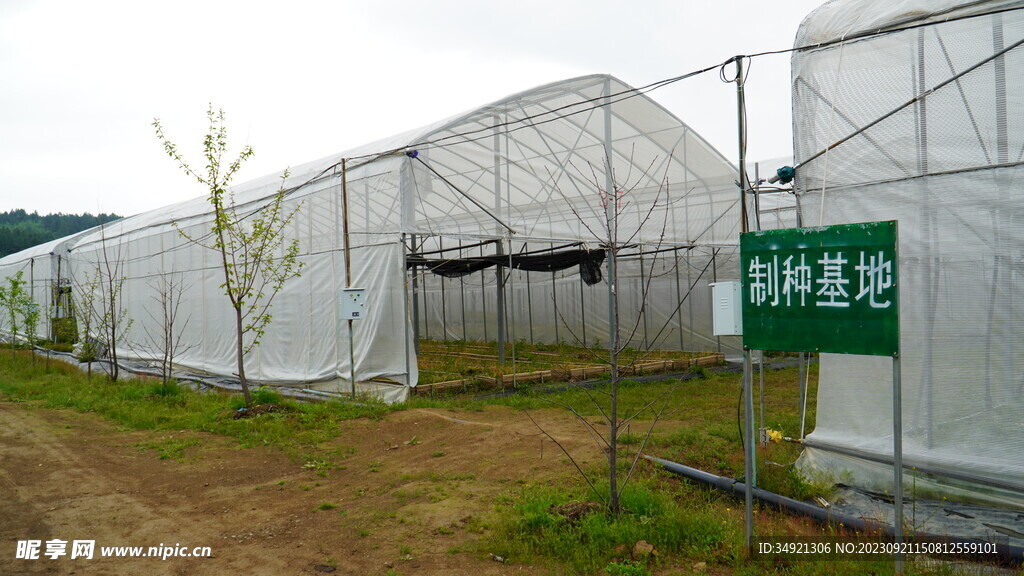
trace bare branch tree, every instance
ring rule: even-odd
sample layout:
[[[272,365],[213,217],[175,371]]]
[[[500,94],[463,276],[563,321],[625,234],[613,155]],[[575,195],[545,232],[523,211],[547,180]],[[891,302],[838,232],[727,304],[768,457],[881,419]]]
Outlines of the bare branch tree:
[[[180,318],[183,298],[190,287],[179,273],[162,273],[149,283],[153,291],[151,298],[153,306],[146,310],[158,330],[145,331],[145,340],[149,347],[160,352],[159,363],[162,381],[166,384],[170,381],[176,357],[194,347],[185,344],[186,330],[191,317]]]
[[[125,337],[133,322],[127,315],[127,310],[122,306],[125,281],[123,247],[119,241],[112,259],[106,238],[105,225],[100,224],[101,242],[100,259],[96,264],[100,281],[100,292],[102,311],[98,316],[100,333],[110,364],[108,373],[110,380],[117,381],[120,373],[120,363],[118,345]]]
[[[109,363],[107,373],[110,380],[117,381],[120,374],[120,360],[119,345],[124,343],[133,322],[123,304],[124,289],[126,281],[124,270],[124,253],[122,244],[118,242],[116,246],[110,247],[104,225],[99,225],[100,245],[93,261],[83,260],[81,265],[86,266],[90,273],[80,280],[78,275],[73,275],[73,299],[77,325],[80,333],[77,357],[88,364],[87,371],[91,378],[92,363],[105,357]]]
[[[668,195],[668,178],[661,178],[653,197],[632,198],[642,189],[641,183],[652,180],[651,174],[657,158],[637,174],[632,173],[633,157],[624,183],[617,183],[610,165],[612,189],[607,191],[601,183],[594,165],[589,165],[590,181],[604,210],[603,219],[598,226],[586,221],[569,198],[561,191],[556,182],[553,188],[559,193],[581,225],[606,250],[608,267],[609,311],[612,328],[607,358],[602,360],[609,365],[609,392],[605,401],[600,401],[586,388],[582,388],[608,427],[607,434],[602,434],[575,408],[563,403],[548,401],[567,410],[580,420],[595,443],[605,456],[608,466],[608,496],[604,497],[583,471],[573,456],[531,417],[531,421],[563,451],[612,514],[621,512],[620,494],[632,477],[637,464],[654,428],[667,411],[675,386],[671,387],[628,417],[623,419],[619,412],[621,373],[637,361],[623,365],[620,356],[632,343],[638,331],[642,315],[650,297],[654,269],[666,237],[670,204],[661,200]],[[634,324],[626,329],[621,327],[618,276],[619,265],[624,254],[636,249],[644,255],[644,245],[637,247],[634,243],[657,219],[657,215],[662,209],[664,216],[652,246],[655,258],[650,261],[651,273],[646,275],[641,293],[641,307]],[[624,476],[620,478],[618,471],[619,440],[631,422],[643,414],[653,410],[653,419]],[[650,202],[641,212],[637,226],[623,242],[620,238],[619,221],[624,211],[638,201]],[[574,332],[559,312],[559,320],[573,337],[580,343]]]

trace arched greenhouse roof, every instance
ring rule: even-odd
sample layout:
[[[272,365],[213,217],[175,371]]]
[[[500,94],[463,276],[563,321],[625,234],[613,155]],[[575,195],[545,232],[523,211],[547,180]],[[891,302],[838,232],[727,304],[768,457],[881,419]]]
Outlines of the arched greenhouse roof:
[[[732,209],[738,215],[735,168],[715,149],[678,118],[644,94],[609,75],[591,75],[542,85],[429,125],[291,168],[284,186],[297,198],[338,182],[344,158],[349,192],[364,217],[351,220],[355,236],[387,232],[480,238],[508,235],[521,239],[590,242],[602,227],[609,180],[624,204],[618,226],[631,234],[649,224],[650,234],[641,233],[637,239],[675,244],[735,245],[738,218],[722,217]],[[109,239],[167,229],[172,223],[206,218],[210,208],[204,196],[110,223],[102,233]],[[282,187],[281,171],[232,187],[238,204],[258,207]],[[80,245],[101,241],[100,233],[82,236]],[[674,210],[674,222],[662,233],[659,228]],[[611,179],[605,168],[611,162]]]

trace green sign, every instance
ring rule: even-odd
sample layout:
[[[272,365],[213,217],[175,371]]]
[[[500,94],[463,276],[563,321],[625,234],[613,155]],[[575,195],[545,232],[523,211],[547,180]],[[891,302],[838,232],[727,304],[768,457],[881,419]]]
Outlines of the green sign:
[[[897,221],[867,223],[744,233],[740,236],[742,286],[743,344],[747,349],[825,352],[893,356],[899,356]]]

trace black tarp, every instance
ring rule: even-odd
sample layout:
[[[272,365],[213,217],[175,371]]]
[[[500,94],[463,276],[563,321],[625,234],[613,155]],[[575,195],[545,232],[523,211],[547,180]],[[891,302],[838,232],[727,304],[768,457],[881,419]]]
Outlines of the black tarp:
[[[510,267],[521,270],[539,272],[552,272],[579,266],[583,281],[590,286],[602,281],[601,265],[605,258],[605,251],[600,249],[592,250],[578,248],[542,254],[500,254],[460,258],[432,259],[417,255],[409,255],[406,262],[408,267],[422,267],[433,273],[444,277],[455,278],[474,273],[492,266]]]

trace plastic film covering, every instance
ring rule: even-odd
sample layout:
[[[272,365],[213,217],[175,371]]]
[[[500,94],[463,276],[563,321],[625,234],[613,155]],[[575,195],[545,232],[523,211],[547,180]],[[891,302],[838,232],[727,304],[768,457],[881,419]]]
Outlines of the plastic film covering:
[[[1024,212],[1019,185],[1024,174],[1024,86],[1024,2],[877,2],[849,0],[830,2],[806,18],[797,36],[797,47],[846,38],[828,46],[795,53],[792,60],[797,197],[805,225],[898,220],[900,229],[900,310],[905,462],[915,462],[935,472],[934,478],[952,495],[1024,508],[1024,421],[1020,417],[1020,398],[1024,388],[1024,333],[1020,330],[1024,309],[1021,249],[1024,244]],[[847,451],[845,456],[810,447],[800,462],[805,471],[873,489],[888,489],[891,483],[875,464],[848,454],[859,454],[892,462],[892,368],[890,359],[822,354],[816,428],[808,442]],[[907,30],[875,34],[870,32],[910,26]]]
[[[657,104],[609,76],[591,76],[535,89],[468,113],[422,135],[421,140],[432,144],[412,145],[418,153],[407,178],[415,211],[402,230],[428,237],[494,238],[507,236],[534,241],[566,241],[599,242],[608,238],[605,207],[612,193],[620,196],[619,229],[640,243],[723,245],[736,246],[738,199],[735,169],[695,132]],[[662,225],[676,212],[686,212],[690,227],[679,216],[665,229]],[[606,176],[611,169],[613,191],[609,191]]]
[[[737,275],[735,259],[740,210],[735,168],[693,130],[649,98],[610,76],[596,74],[531,89],[429,126],[289,169],[287,180],[275,173],[231,188],[241,215],[262,210],[280,188],[287,191],[286,209],[298,208],[285,236],[299,241],[303,275],[288,282],[272,304],[273,319],[260,345],[247,357],[246,374],[253,382],[347,392],[352,386],[347,322],[338,320],[339,291],[348,286],[366,289],[366,315],[354,324],[356,388],[400,401],[417,381],[412,310],[419,309],[420,337],[496,338],[497,306],[496,269],[447,280],[406,264],[407,255],[466,244],[481,246],[462,256],[483,256],[561,246],[577,250],[604,250],[608,244],[608,212],[617,213],[618,242],[628,243],[620,273],[625,312],[640,338],[651,344],[705,350],[736,346],[734,339],[722,343],[710,336],[709,281]],[[214,251],[199,245],[208,240],[211,217],[205,196],[121,220],[63,241],[62,245],[0,259],[0,277],[34,265],[39,287],[58,280],[86,291],[89,277],[108,260],[117,264],[124,278],[123,307],[134,324],[118,347],[120,356],[153,361],[162,354],[144,336],[160,328],[155,299],[168,279],[184,288],[181,321],[184,338],[175,361],[183,368],[230,378],[235,371],[233,313],[221,289],[223,274]],[[591,286],[582,283],[577,266],[559,272],[513,271],[506,283],[505,309],[510,339],[573,342],[572,331],[588,342],[608,342],[608,293],[606,280]]]

